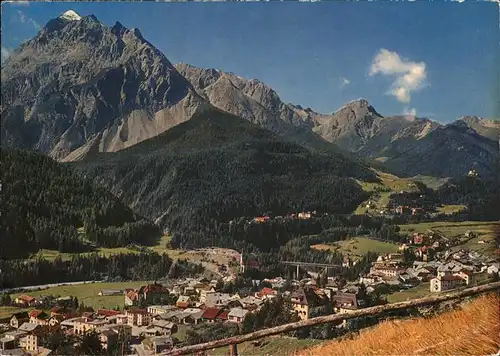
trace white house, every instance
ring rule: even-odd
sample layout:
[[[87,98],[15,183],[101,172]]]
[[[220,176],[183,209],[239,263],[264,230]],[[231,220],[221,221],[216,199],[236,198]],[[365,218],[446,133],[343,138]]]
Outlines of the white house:
[[[489,266],[488,265],[487,272],[489,274],[499,274],[500,276],[500,263],[496,262],[498,263],[494,263]]]
[[[462,277],[454,275],[442,275],[444,276],[439,276],[430,280],[430,292],[440,292],[456,288],[460,286],[466,285],[466,281]]]
[[[239,323],[243,322],[243,321],[245,317],[248,312],[249,311],[242,308],[232,308],[229,313],[228,316],[228,321],[233,322]]]

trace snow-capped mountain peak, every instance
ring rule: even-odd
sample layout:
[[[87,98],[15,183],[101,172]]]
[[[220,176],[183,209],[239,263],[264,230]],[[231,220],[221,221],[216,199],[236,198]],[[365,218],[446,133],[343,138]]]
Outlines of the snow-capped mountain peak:
[[[61,20],[62,19],[72,21],[77,21],[81,20],[81,16],[76,13],[76,12],[72,10],[69,10],[60,15]]]

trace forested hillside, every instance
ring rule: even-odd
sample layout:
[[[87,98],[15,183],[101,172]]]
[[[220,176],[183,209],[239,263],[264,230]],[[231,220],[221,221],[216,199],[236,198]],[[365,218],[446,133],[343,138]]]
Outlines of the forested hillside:
[[[70,169],[41,154],[25,151],[1,150],[2,210],[0,232],[0,257],[9,259],[24,256],[41,248],[56,249],[62,252],[77,252],[97,246],[111,247],[128,245],[133,242],[145,244],[158,235],[159,231],[155,225],[133,213],[130,209],[102,187],[95,186],[91,182],[81,178]]]
[[[30,260],[16,260],[0,261],[0,288],[14,288],[22,286],[44,283],[69,282],[87,280],[101,280],[105,278],[109,280],[154,280],[166,276],[173,278],[177,278],[181,276],[193,276],[204,271],[200,264],[193,264],[183,260],[174,261],[166,254],[161,255],[153,252],[135,254],[131,253],[112,255],[107,257],[96,253],[85,255],[73,254],[70,260],[64,260],[59,256],[52,261],[41,258],[37,258]]]
[[[459,204],[467,206],[467,214],[469,220],[500,220],[500,165],[497,165],[499,170],[493,178],[483,179],[475,177],[468,177],[452,180],[435,191],[435,200],[447,204]]]
[[[257,216],[269,213],[280,214],[310,210],[332,213],[349,213],[368,196],[352,178],[375,181],[376,177],[367,167],[340,154],[324,154],[308,150],[294,143],[286,141],[272,133],[233,115],[214,109],[210,109],[179,125],[159,136],[120,152],[98,154],[76,165],[85,175],[106,186],[144,216],[153,219],[171,233],[182,230],[191,244],[216,243],[207,233],[206,227],[217,222],[227,222],[241,216]]]

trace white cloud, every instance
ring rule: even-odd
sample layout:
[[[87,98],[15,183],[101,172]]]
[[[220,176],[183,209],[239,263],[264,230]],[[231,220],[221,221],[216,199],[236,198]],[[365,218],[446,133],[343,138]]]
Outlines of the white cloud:
[[[26,23],[32,25],[37,31],[41,29],[41,27],[35,20],[30,17],[26,16],[27,15],[23,12],[19,10],[17,11],[18,17],[18,19],[20,23],[24,24]]]
[[[415,117],[417,116],[417,112],[416,108],[410,108],[412,109],[406,108],[404,108],[404,115],[414,116]]]
[[[1,63],[2,63],[8,58],[10,54],[10,50],[8,48],[1,46]]]
[[[395,77],[388,94],[393,95],[399,101],[405,103],[409,103],[411,99],[411,93],[419,90],[423,88],[426,80],[426,64],[423,62],[414,62],[400,57],[398,53],[390,51],[386,49],[381,49],[373,59],[370,68],[369,75],[372,76],[378,74],[387,75]]]
[[[351,83],[351,81],[349,79],[342,77],[340,79],[340,88],[343,88]]]
[[[17,11],[18,15],[18,18],[21,23],[25,23],[26,21],[26,14],[25,16],[24,12],[20,11]]]

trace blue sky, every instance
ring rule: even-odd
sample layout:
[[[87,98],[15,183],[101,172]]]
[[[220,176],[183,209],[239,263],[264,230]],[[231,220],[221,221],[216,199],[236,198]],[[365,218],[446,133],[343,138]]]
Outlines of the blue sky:
[[[476,115],[491,118],[500,118],[499,65],[500,61],[498,4],[490,2],[338,2],[196,3],[127,3],[107,2],[2,4],[2,57],[25,40],[35,35],[38,29],[50,19],[71,8],[82,16],[91,14],[110,27],[117,21],[130,28],[139,28],[145,38],[161,50],[173,63],[184,62],[203,67],[210,67],[232,72],[247,78],[257,78],[274,88],[283,100],[326,113],[335,111],[346,102],[361,97],[366,98],[383,116],[413,111],[420,117],[429,117],[446,123],[464,115]]]

